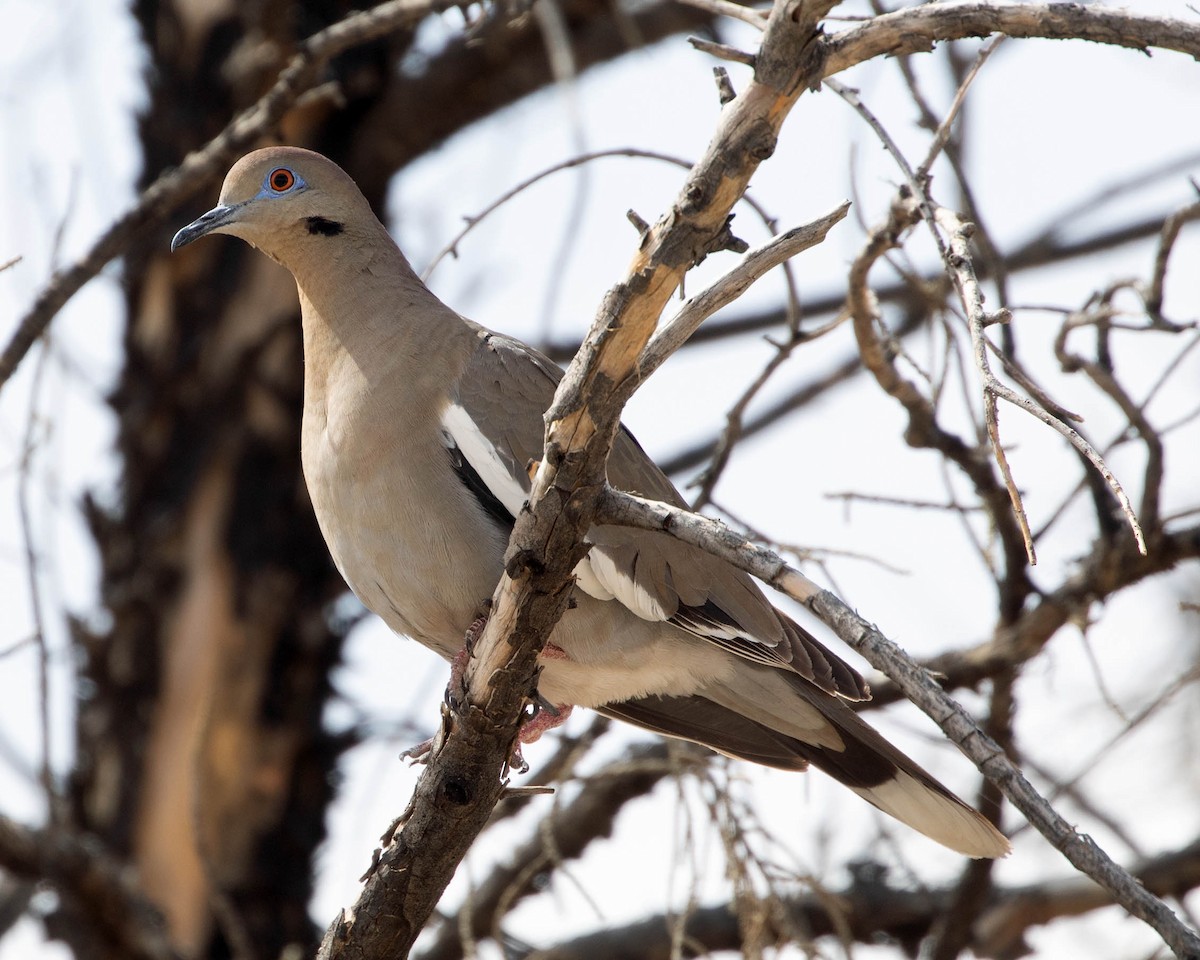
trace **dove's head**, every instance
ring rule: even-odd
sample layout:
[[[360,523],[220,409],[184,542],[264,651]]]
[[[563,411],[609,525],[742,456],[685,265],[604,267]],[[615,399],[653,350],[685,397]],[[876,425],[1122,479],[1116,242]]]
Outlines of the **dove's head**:
[[[231,168],[224,182],[217,206],[178,232],[170,244],[174,251],[210,233],[230,234],[243,240],[286,265],[291,251],[318,246],[351,231],[382,229],[354,181],[337,165],[318,153],[295,147],[269,147],[246,155]]]

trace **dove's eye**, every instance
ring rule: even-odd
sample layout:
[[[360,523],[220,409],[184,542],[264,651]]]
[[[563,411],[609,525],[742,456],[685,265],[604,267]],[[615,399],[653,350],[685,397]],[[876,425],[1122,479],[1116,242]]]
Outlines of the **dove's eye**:
[[[287,191],[293,187],[296,182],[296,178],[292,171],[284,167],[280,167],[272,171],[267,178],[267,183],[271,190],[277,193],[282,193]]]

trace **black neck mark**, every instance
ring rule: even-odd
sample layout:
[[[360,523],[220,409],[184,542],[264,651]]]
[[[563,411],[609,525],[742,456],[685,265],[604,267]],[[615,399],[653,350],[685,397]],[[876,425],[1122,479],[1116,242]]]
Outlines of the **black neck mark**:
[[[309,234],[327,236],[331,237],[341,234],[345,228],[342,223],[319,216],[313,216],[304,219]]]

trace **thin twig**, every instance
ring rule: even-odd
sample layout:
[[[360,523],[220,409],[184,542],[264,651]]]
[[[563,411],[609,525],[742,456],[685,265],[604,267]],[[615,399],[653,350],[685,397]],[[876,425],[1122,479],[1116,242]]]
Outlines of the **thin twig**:
[[[421,274],[422,280],[427,281],[434,271],[447,256],[457,256],[457,249],[462,240],[485,219],[517,196],[551,175],[601,159],[614,158],[631,158],[655,160],[670,164],[685,170],[692,169],[692,161],[660,152],[628,147],[600,150],[583,153],[543,169],[510,188],[476,214],[464,218],[466,225],[445,245],[434,256]],[[770,229],[774,229],[775,221],[760,204],[748,195],[743,195],[739,200],[748,205]],[[643,234],[649,228],[633,210],[626,214]]]
[[[858,90],[828,78],[824,84],[836,93],[859,114],[871,128],[904,175],[905,181],[921,212],[922,218],[928,225],[941,258],[945,260],[946,253],[944,243],[936,228],[933,207],[926,191],[928,175],[918,175],[881,122],[862,100]]]
[[[1200,680],[1200,664],[1196,664],[1179,677],[1174,679],[1133,716],[1129,717],[1122,727],[1101,746],[1097,748],[1087,760],[1077,765],[1077,774],[1065,780],[1055,782],[1055,792],[1049,796],[1052,801],[1058,794],[1072,788],[1086,776],[1094,772],[1104,760],[1115,755],[1113,751],[1120,742],[1130,735],[1173,699],[1186,687]]]
[[[1127,419],[1128,424],[1142,440],[1147,450],[1140,515],[1151,530],[1158,530],[1160,498],[1163,475],[1164,452],[1162,439],[1145,414],[1145,407],[1136,403],[1115,376],[1107,357],[1109,332],[1118,326],[1112,319],[1115,313],[1112,302],[1117,291],[1133,284],[1123,282],[1111,286],[1094,298],[1094,306],[1068,317],[1055,337],[1054,345],[1055,355],[1064,371],[1071,372],[1082,370],[1089,379],[1115,403]],[[1097,360],[1089,360],[1080,354],[1067,351],[1067,340],[1070,333],[1080,327],[1094,327],[1097,335]],[[1136,330],[1148,329],[1140,326],[1128,328]],[[1128,509],[1122,501],[1123,509]]]
[[[923,500],[915,498],[911,498],[859,493],[852,491],[825,493],[825,499],[840,500],[845,502],[856,501],[915,509],[926,509],[960,513],[978,512],[983,508],[979,506],[967,506],[951,501],[944,502]]]
[[[682,4],[720,16],[726,16],[752,25],[761,30],[765,28],[769,10],[756,10],[730,0],[679,0]]]
[[[49,653],[40,582],[41,563],[36,550],[30,503],[30,488],[33,476],[35,457],[41,442],[39,400],[50,351],[47,342],[37,357],[30,390],[29,411],[22,442],[18,473],[17,502],[28,594],[34,626],[32,638],[37,654],[38,718],[41,756],[39,770],[39,779],[45,798],[50,822],[57,823],[61,810],[54,781],[51,756],[52,742],[49,678]]]
[[[726,517],[745,531],[746,535],[778,552],[789,554],[799,563],[810,561],[816,563],[825,569],[825,560],[833,558],[861,561],[898,576],[909,576],[911,571],[890,563],[879,557],[859,551],[816,546],[806,546],[780,541],[767,536],[723,505],[715,502],[711,505],[717,509]]]
[[[688,43],[699,51],[706,53],[723,60],[740,63],[744,65],[753,66],[755,61],[754,55],[728,45],[693,36],[689,36]]]
[[[1164,223],[1156,253],[1152,279],[1144,298],[1147,312],[1156,325],[1173,330],[1175,326],[1165,319],[1162,312],[1165,279],[1169,258],[1182,227],[1186,224],[1200,219],[1200,203],[1195,203],[1172,214]]]
[[[945,262],[953,275],[964,307],[976,369],[983,382],[984,402],[984,419],[992,451],[1002,475],[1025,546],[1030,565],[1036,565],[1036,554],[1033,538],[1021,495],[1015,481],[1000,437],[996,399],[1000,395],[1006,399],[1017,394],[994,377],[988,359],[985,329],[987,320],[983,305],[983,296],[973,269],[968,244],[971,229],[945,208],[938,208],[937,219],[949,235],[949,255]],[[1030,404],[1046,420],[1062,423]]]
[[[746,253],[736,266],[705,290],[686,301],[675,316],[660,327],[643,352],[638,365],[638,376],[643,380],[649,376],[677,349],[684,343],[706,318],[738,298],[762,275],[808,248],[822,242],[830,229],[844,218],[849,209],[848,201],[823,217],[774,237],[762,245]]]
[[[1144,417],[1149,405],[1167,383],[1172,373],[1178,370],[1189,353],[1200,344],[1200,333],[1196,333],[1183,348],[1174,355],[1147,392],[1138,408]],[[1034,537],[1041,539],[1059,519],[1063,517],[1075,498],[1088,482],[1086,477],[1080,479],[1049,515]],[[1200,403],[1193,408],[1159,428],[1156,433],[1160,439],[1185,426],[1200,415]],[[1123,445],[1132,441],[1127,426],[1121,428],[1109,442],[1101,447],[1101,454],[1106,457]],[[1164,517],[1161,522],[1163,526],[1170,520],[1187,514],[1178,514],[1173,517]]]
[[[710,502],[715,488],[728,464],[738,440],[743,436],[743,425],[745,413],[749,405],[771,378],[786,362],[803,339],[794,334],[787,341],[776,345],[775,353],[752,383],[747,387],[726,413],[726,423],[716,441],[716,448],[709,464],[692,484],[700,487],[691,504],[693,510],[700,510]]]
[[[1098,452],[1076,431],[1057,417],[1051,415],[1031,400],[1017,393],[995,377],[988,366],[986,349],[983,345],[985,321],[981,295],[970,258],[968,244],[970,227],[951,212],[943,209],[937,214],[950,235],[951,260],[948,264],[953,271],[968,315],[968,324],[975,347],[976,363],[988,395],[994,395],[1019,407],[1064,436],[1078,452],[1087,457],[1115,495],[1130,526],[1140,553],[1146,555],[1147,549],[1139,520],[1124,489]],[[1022,508],[1018,516],[1026,537],[1030,536]],[[1010,494],[1014,496],[1014,510],[1018,507],[1019,499],[1014,486],[1009,486]],[[996,443],[994,447],[999,458],[1001,448]]]
[[[934,163],[948,142],[953,125],[965,101],[967,92],[984,64],[995,50],[1005,39],[1005,35],[1000,35],[981,49],[972,66],[959,85],[954,98],[945,116],[939,124],[924,161],[919,166],[916,171],[916,178],[923,182],[929,175]]]
[[[633,148],[615,148],[583,153],[547,167],[522,181],[503,193],[476,214],[464,218],[465,226],[446,243],[433,257],[421,274],[422,280],[427,281],[446,256],[457,256],[457,249],[462,240],[485,219],[515,197],[544,179],[554,174],[586,164],[595,160],[616,157],[649,159],[658,160],[686,170],[692,168],[692,163],[684,159],[664,153]]]

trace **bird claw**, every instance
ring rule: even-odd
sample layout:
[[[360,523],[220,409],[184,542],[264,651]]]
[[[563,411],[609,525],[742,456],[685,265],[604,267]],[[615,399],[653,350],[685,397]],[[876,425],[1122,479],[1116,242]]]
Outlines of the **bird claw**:
[[[427,763],[429,759],[433,749],[435,738],[432,737],[412,746],[400,753],[399,759],[408,761],[413,765],[423,765]]]
[[[547,731],[556,728],[565,722],[572,712],[572,706],[568,704],[553,705],[539,696],[534,702],[534,712],[530,718],[523,723],[519,730],[517,740],[510,754],[508,765],[509,769],[519,774],[527,774],[530,768],[522,753],[522,745],[535,742]]]
[[[509,770],[519,775],[523,775],[529,772],[530,766],[523,756],[520,744],[519,742],[511,751],[507,764]]]
[[[480,607],[480,612],[472,621],[465,633],[463,646],[451,660],[451,672],[445,695],[445,703],[453,710],[457,710],[466,691],[465,683],[467,666],[474,649],[486,626],[490,613],[491,602],[488,601]]]
[[[468,656],[473,653],[474,647],[482,635],[488,621],[492,604],[490,599],[484,602],[478,609],[479,611],[469,626],[464,637],[464,649]]]

